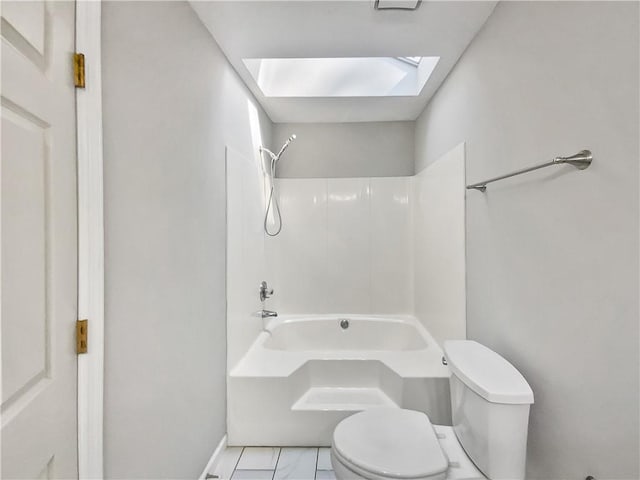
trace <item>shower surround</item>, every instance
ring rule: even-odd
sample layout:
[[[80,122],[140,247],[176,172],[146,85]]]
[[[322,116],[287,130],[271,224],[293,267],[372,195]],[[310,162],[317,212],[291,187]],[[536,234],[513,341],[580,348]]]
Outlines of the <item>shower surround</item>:
[[[441,362],[440,343],[446,339],[465,338],[464,144],[460,145],[414,177],[275,179],[282,212],[283,228],[277,237],[266,237],[261,227],[268,185],[258,156],[227,150],[227,231],[228,441],[230,445],[328,445],[331,429],[349,413],[378,405],[392,405],[424,411],[443,424],[449,423],[448,370]],[[258,301],[257,285],[266,279],[276,294],[265,302]],[[256,313],[262,309],[276,310],[281,316],[268,324]],[[339,321],[347,319],[353,327],[342,331]],[[419,345],[403,342],[408,333]],[[378,341],[388,338],[383,346]]]

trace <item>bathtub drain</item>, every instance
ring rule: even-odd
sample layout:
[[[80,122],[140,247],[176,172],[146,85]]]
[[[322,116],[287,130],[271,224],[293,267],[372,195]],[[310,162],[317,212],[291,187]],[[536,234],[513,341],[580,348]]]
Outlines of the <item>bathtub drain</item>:
[[[340,322],[340,327],[344,330],[348,329],[349,327],[349,320],[347,319],[341,319]]]

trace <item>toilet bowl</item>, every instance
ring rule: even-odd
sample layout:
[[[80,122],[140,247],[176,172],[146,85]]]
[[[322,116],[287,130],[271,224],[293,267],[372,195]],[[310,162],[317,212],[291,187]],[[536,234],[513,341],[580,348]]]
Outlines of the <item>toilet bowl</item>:
[[[375,408],[352,415],[338,424],[333,434],[331,460],[337,480],[435,480],[524,479],[529,409],[533,401],[533,394],[525,379],[508,361],[482,345],[471,341],[446,341],[444,350],[452,373],[450,381],[453,427],[432,425],[427,415],[417,411],[395,408]]]
[[[448,426],[432,425],[427,415],[421,412],[394,408],[379,408],[358,413],[348,418],[337,427],[334,433],[331,454],[331,460],[337,479],[344,480],[366,479],[371,480],[403,479],[422,480],[443,480],[450,478],[469,480],[486,479],[465,453],[456,438],[453,428]]]

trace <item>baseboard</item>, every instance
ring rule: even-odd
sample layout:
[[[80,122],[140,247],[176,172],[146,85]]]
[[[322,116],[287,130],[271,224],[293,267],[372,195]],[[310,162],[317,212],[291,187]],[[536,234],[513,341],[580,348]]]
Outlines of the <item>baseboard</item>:
[[[199,478],[199,480],[205,480],[207,474],[212,472],[218,461],[227,446],[227,435],[225,434],[214,451],[209,460],[205,468]]]

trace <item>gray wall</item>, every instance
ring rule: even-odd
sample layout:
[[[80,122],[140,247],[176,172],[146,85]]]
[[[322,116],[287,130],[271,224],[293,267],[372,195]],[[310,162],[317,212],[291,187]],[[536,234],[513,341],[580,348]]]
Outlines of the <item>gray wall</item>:
[[[528,479],[583,479],[589,473],[600,479],[638,479],[639,332],[638,327],[638,130],[639,15],[637,3],[555,2],[502,2],[418,121],[416,134],[418,170],[462,141],[467,142],[467,180],[473,182],[585,148],[594,150],[594,164],[583,173],[566,166],[545,170],[489,186],[487,193],[467,192],[467,234],[468,336],[499,351],[522,371],[536,393],[530,423]]]
[[[409,176],[414,174],[414,140],[415,122],[371,122],[367,123],[286,123],[274,124],[274,139],[270,149],[277,150],[293,132],[298,137],[278,164],[277,176],[283,178],[313,178]]]
[[[253,142],[259,122],[264,138],[270,137],[270,123],[258,107],[256,118],[251,97],[189,5],[182,2],[104,2],[103,7],[103,54],[106,258],[105,383],[105,472],[107,478],[197,478],[226,430],[225,391],[225,144],[244,152],[258,151]]]

